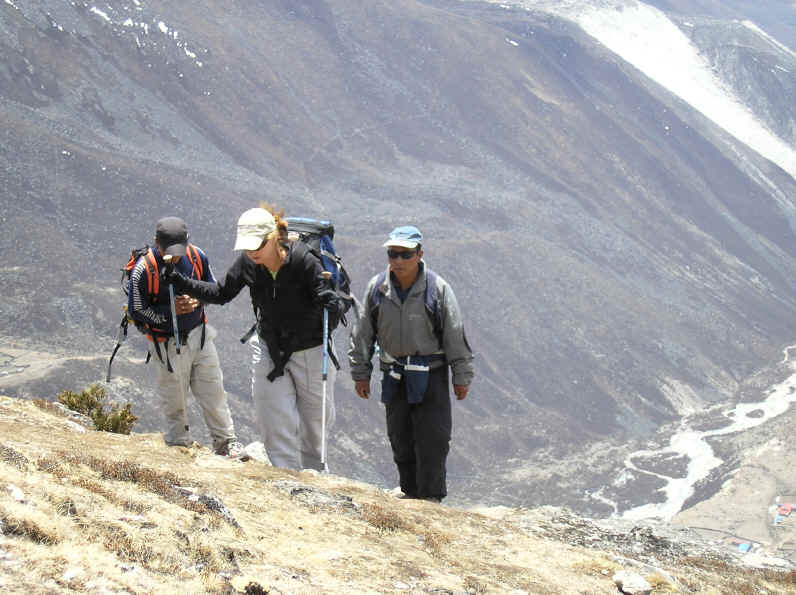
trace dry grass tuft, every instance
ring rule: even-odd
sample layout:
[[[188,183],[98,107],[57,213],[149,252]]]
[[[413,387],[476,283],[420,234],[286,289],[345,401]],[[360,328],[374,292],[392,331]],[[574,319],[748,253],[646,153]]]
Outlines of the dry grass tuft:
[[[56,512],[63,516],[77,516],[78,513],[76,504],[71,497],[65,496],[49,496],[51,502]]]
[[[102,497],[107,501],[122,507],[126,510],[140,514],[149,510],[149,506],[135,501],[129,498],[120,497],[116,494],[101,484],[90,479],[81,477],[72,480],[72,484],[78,487]]]
[[[608,576],[612,575],[622,567],[614,561],[600,558],[592,560],[587,563],[580,563],[573,565],[574,569],[578,570],[590,575],[599,576]]]
[[[26,471],[29,463],[28,459],[23,455],[10,447],[0,444],[0,460],[5,462],[21,471]]]
[[[179,571],[183,566],[177,559],[153,548],[149,543],[149,539],[133,536],[123,528],[108,523],[98,525],[102,545],[106,550],[127,561],[136,563],[149,570],[170,573]]]
[[[212,575],[222,570],[223,564],[213,547],[205,541],[201,539],[194,539],[189,545],[188,555],[197,567],[204,573],[208,575]]]
[[[0,523],[4,528],[3,532],[6,534],[25,537],[37,543],[45,545],[53,545],[59,543],[61,539],[58,529],[43,516],[20,509],[15,510],[0,507]]]
[[[61,452],[58,454],[73,465],[85,465],[99,474],[101,480],[113,480],[132,483],[147,491],[157,495],[167,502],[197,513],[209,515],[211,529],[218,529],[225,521],[230,522],[219,512],[202,500],[194,498],[183,490],[177,490],[178,487],[191,487],[192,483],[170,472],[164,472],[144,467],[133,462],[123,460],[115,461],[108,461],[97,457]],[[121,499],[101,485],[89,480],[81,480],[77,485],[93,491],[130,510],[142,512],[143,506],[129,499]]]
[[[68,477],[69,473],[63,468],[59,461],[51,457],[46,457],[37,460],[36,464],[38,469],[47,473],[49,473],[61,479]]]
[[[767,569],[747,568],[734,566],[722,560],[690,557],[683,560],[684,565],[694,569],[704,570],[722,576],[733,577],[727,579],[724,586],[737,595],[757,594],[772,588],[784,588],[786,592],[793,592],[796,584],[796,571],[790,571]],[[737,578],[739,573],[744,576]]]
[[[398,530],[411,531],[412,527],[402,516],[377,504],[370,504],[366,503],[362,505],[360,514],[366,522],[381,531],[389,532],[393,532]]]
[[[656,572],[651,575],[646,577],[647,582],[652,586],[655,593],[676,593],[679,589],[674,585],[665,577],[659,573]]]
[[[55,406],[53,402],[43,399],[34,399],[32,402],[38,407],[43,410],[55,415],[62,417],[66,417],[65,412]]]
[[[75,465],[84,465],[100,474],[102,480],[114,480],[134,483],[147,490],[160,496],[170,502],[174,502],[180,499],[174,492],[175,486],[187,485],[191,483],[170,472],[163,472],[143,467],[130,461],[109,461],[96,457],[84,455],[79,455],[62,451],[58,454],[65,460]]]
[[[469,576],[464,579],[463,584],[465,590],[469,593],[477,593],[475,594],[487,593],[488,585],[482,582],[478,578],[471,576]]]
[[[438,557],[442,555],[446,551],[446,547],[451,543],[450,537],[441,533],[433,531],[429,531],[423,534],[423,540],[425,545],[433,556]]]

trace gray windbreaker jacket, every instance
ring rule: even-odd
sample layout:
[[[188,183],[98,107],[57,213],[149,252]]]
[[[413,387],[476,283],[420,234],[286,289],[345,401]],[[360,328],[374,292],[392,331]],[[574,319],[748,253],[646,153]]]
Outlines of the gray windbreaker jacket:
[[[371,378],[374,347],[378,341],[381,362],[386,365],[394,358],[410,355],[428,355],[444,353],[446,362],[451,366],[454,385],[469,385],[473,377],[473,354],[467,341],[457,301],[450,285],[436,273],[437,296],[442,325],[442,346],[435,335],[433,323],[427,313],[424,300],[427,281],[425,263],[421,261],[419,275],[403,303],[393,288],[388,271],[382,284],[377,288],[378,275],[371,279],[366,289],[360,314],[352,330],[349,355],[352,380],[367,380]],[[378,309],[377,328],[373,329],[372,316],[373,304],[369,297],[374,289],[384,294]]]

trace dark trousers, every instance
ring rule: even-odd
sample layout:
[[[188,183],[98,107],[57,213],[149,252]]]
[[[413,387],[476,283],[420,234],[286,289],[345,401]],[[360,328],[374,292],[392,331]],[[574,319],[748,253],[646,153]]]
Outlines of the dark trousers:
[[[448,383],[448,366],[444,365],[429,372],[429,384],[422,403],[410,405],[407,400],[405,379],[401,380],[400,387],[390,402],[386,404],[386,424],[394,458],[399,474],[401,491],[408,496],[421,498],[434,497],[442,499],[447,495],[446,484],[446,464],[452,428],[451,404]]]

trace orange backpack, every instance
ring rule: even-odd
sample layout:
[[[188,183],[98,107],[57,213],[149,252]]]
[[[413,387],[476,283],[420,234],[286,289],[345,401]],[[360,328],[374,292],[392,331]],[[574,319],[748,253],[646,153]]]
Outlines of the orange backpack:
[[[129,288],[130,276],[138,261],[143,257],[146,261],[147,293],[152,303],[157,303],[160,287],[160,278],[157,261],[151,247],[147,245],[143,247],[131,250],[130,257],[126,265],[121,269],[122,273],[120,281],[125,296],[129,296]],[[170,335],[165,331],[133,319],[129,313],[127,303],[123,307],[123,315],[117,335],[117,341],[109,360],[106,382],[110,382],[112,361],[121,345],[127,338],[128,329],[130,322],[151,341],[155,343],[158,354],[160,354],[160,348],[158,344],[169,340]],[[187,244],[186,255],[192,265],[195,278],[201,280],[204,272],[201,258],[194,244]],[[151,358],[148,352],[146,362]],[[204,343],[204,332],[203,330],[202,347]],[[203,323],[207,317],[203,314]]]

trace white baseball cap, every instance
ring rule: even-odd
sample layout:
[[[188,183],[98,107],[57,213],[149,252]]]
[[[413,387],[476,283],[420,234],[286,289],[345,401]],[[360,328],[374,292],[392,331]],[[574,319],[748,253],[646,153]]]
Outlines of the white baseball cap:
[[[253,208],[244,212],[240,217],[237,224],[237,236],[234,250],[245,250],[249,251],[256,250],[260,247],[268,235],[276,229],[276,223],[272,214],[263,208]]]

